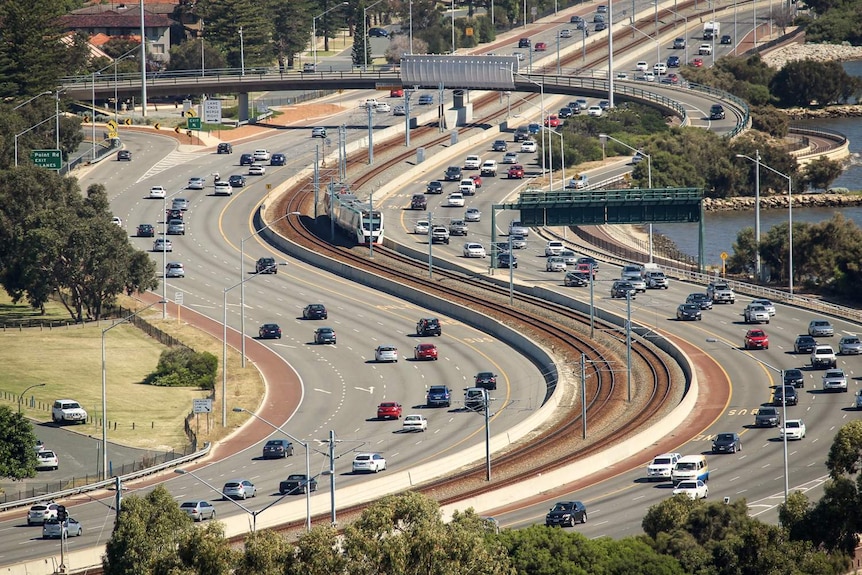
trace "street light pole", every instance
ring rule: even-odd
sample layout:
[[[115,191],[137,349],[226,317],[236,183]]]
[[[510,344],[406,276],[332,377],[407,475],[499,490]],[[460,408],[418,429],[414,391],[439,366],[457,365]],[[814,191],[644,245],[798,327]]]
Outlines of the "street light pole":
[[[318,15],[313,17],[312,38],[312,46],[313,62],[316,70],[317,61],[316,38],[316,20],[324,16],[328,13],[336,9],[349,5],[349,2],[345,1],[330,8],[322,13]]]
[[[22,409],[21,408],[22,401],[28,391],[35,388],[43,387],[47,384],[44,383],[32,385],[24,389],[24,390],[19,397],[18,402],[18,414],[21,414]]]
[[[241,76],[244,76],[245,72],[244,71],[244,48],[243,29],[241,25],[238,30],[240,41],[240,45],[241,67]]]
[[[607,134],[600,134],[599,139],[603,143],[608,139],[612,140],[639,154],[647,159],[648,164],[648,188],[652,190],[651,165],[651,156],[638,149],[635,148]],[[653,226],[652,223],[649,223],[649,263],[653,263],[654,259]]]
[[[285,435],[290,439],[298,443],[304,447],[305,451],[306,473],[306,484],[305,488],[306,502],[306,530],[310,532],[311,528],[310,490],[311,473],[310,475],[310,455],[308,442],[303,441],[293,436],[284,430],[281,426],[277,426],[259,415],[244,408],[237,407],[233,408],[234,412],[246,413],[259,420]]]
[[[683,37],[685,38],[684,53],[684,61],[687,65],[689,63],[688,56],[688,39],[686,35],[688,26],[687,21],[687,16],[681,15],[675,10],[669,8],[665,8],[669,11],[672,12],[675,16],[683,18],[685,23],[684,26],[684,32]],[[736,4],[733,5],[736,6]]]
[[[545,116],[544,87],[543,83],[538,82],[524,75],[509,68],[504,68],[510,71],[515,75],[519,76],[524,79],[540,88],[540,96],[541,118],[539,125],[544,127]],[[542,174],[544,177],[546,171],[545,154],[541,153],[542,167]],[[542,134],[542,140],[543,152],[545,145],[545,135],[543,129]]]
[[[301,212],[294,211],[286,214],[280,217],[254,232],[241,240],[240,265],[241,275],[239,280],[245,279],[244,262],[244,242],[249,239],[268,229],[279,221],[283,220],[292,215],[301,215]],[[241,315],[241,355],[242,367],[246,368],[246,343],[245,332],[245,292],[244,283],[241,283],[241,303],[240,307]],[[255,275],[262,273],[256,270]]]
[[[101,372],[102,412],[101,416],[102,420],[102,480],[108,480],[108,471],[107,466],[108,462],[107,451],[107,428],[106,369],[106,338],[107,332],[118,326],[129,322],[142,313],[151,307],[164,302],[160,301],[156,301],[133,313],[117,321],[107,328],[101,331]]]

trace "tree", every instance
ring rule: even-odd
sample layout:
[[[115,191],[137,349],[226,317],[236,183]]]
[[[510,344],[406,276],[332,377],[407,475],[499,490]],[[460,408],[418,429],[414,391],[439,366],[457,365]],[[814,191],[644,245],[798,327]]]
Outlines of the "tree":
[[[294,548],[285,537],[271,530],[249,532],[245,540],[244,551],[237,560],[235,575],[288,575],[293,572],[290,569],[293,562]],[[331,574],[340,573],[343,566],[327,571]],[[312,571],[303,572],[302,575],[310,575]],[[328,555],[332,555],[330,546]]]
[[[178,556],[180,568],[197,575],[233,575],[234,567],[242,553],[232,548],[230,542],[225,538],[223,524],[216,522],[210,522],[204,527],[185,531],[178,545]]]
[[[62,32],[58,18],[66,13],[62,0],[46,0],[30,5],[26,3],[7,0],[0,3],[0,99],[10,97],[18,99],[56,88],[58,78],[66,74],[66,64],[71,53],[61,40]]]
[[[36,476],[36,460],[34,447],[37,439],[34,433],[32,424],[22,415],[15,412],[8,406],[0,405],[0,477],[6,477],[17,480]]]
[[[858,473],[862,464],[862,421],[854,420],[842,426],[834,437],[829,452],[826,465],[830,472],[831,477],[836,478],[848,474],[854,474]]]
[[[200,0],[195,10],[204,21],[204,35],[205,41],[215,46],[225,57],[228,64],[234,68],[259,66],[264,67],[272,65],[276,53],[272,41],[274,30],[273,21],[268,10],[262,9],[260,5],[250,0]]]
[[[363,66],[368,63],[372,63],[371,49],[368,34],[368,22],[364,22],[360,31],[354,34],[354,38],[352,50],[352,62],[354,66]],[[356,9],[362,14],[366,5],[364,0],[361,0]]]
[[[827,158],[826,156],[822,156],[807,164],[804,170],[804,181],[808,184],[815,188],[822,189],[828,189],[835,180],[843,174],[844,168],[841,162]]]
[[[818,62],[811,60],[799,60],[789,62],[775,75],[770,84],[770,91],[786,106],[794,106],[809,107],[815,103],[821,107],[836,102],[844,102],[858,90],[858,81],[846,73],[839,61]]]
[[[273,19],[274,29],[273,40],[276,54],[280,69],[294,67],[295,56],[308,46],[308,41],[312,28],[312,3],[308,0],[292,0],[288,2],[279,2],[273,8]]]
[[[399,35],[392,39],[384,54],[386,61],[391,64],[396,64],[400,62],[404,54],[410,53],[409,38],[403,35]],[[421,54],[428,53],[427,43],[420,38],[414,37],[413,43],[414,53]]]
[[[135,575],[143,573],[154,573],[157,567],[175,567],[180,564],[179,544],[188,540],[188,534],[194,527],[188,515],[180,509],[176,502],[164,486],[159,485],[144,497],[133,495],[123,498],[122,510],[118,515],[111,538],[108,540],[103,558],[103,567],[105,575]]]
[[[347,570],[349,564],[341,543],[338,530],[330,526],[313,527],[311,532],[304,534],[297,543],[291,554],[293,559],[286,565],[285,575],[322,575],[351,573]]]
[[[226,64],[224,57],[216,47],[209,44],[202,38],[187,40],[178,45],[171,47],[170,52],[170,60],[168,66],[168,70],[201,70],[202,66],[206,69],[213,69],[224,68]],[[201,47],[203,42],[203,60],[202,62]]]

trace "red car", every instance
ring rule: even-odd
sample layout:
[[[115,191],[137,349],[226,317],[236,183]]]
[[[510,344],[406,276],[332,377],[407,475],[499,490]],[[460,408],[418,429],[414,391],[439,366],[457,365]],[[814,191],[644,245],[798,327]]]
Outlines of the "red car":
[[[769,349],[769,340],[767,334],[761,329],[751,329],[746,332],[744,343],[744,347],[746,350],[753,349]]]
[[[702,67],[703,65],[703,59],[701,58],[694,58],[691,64],[695,67]]]
[[[482,186],[482,180],[481,176],[475,174],[470,176],[470,179],[474,181],[476,188],[481,188]]]
[[[556,115],[550,115],[545,121],[545,126],[550,127],[558,127],[560,124],[560,120],[558,116]]]
[[[435,344],[427,343],[420,343],[414,347],[414,360],[438,360],[438,350]]]
[[[547,44],[544,42],[539,42],[535,44],[534,50],[537,52],[542,52],[547,50]]]
[[[388,418],[399,419],[402,415],[402,408],[401,404],[394,402],[382,402],[377,409],[377,418],[380,419],[390,419]]]
[[[596,269],[595,267],[589,264],[585,263],[581,263],[576,265],[575,272],[586,274],[589,278],[592,269],[592,277],[595,277]]]
[[[404,92],[403,89],[398,88],[400,89],[394,89],[390,90],[390,97],[395,98],[399,98],[404,96]]]
[[[524,169],[522,165],[516,164],[509,168],[507,174],[509,179],[522,179],[524,176]]]

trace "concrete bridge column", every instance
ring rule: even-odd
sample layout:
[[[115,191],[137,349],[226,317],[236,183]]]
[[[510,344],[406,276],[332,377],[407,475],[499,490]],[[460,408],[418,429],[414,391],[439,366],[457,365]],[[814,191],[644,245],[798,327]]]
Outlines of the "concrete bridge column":
[[[238,93],[238,118],[240,123],[247,123],[249,119],[249,93]]]

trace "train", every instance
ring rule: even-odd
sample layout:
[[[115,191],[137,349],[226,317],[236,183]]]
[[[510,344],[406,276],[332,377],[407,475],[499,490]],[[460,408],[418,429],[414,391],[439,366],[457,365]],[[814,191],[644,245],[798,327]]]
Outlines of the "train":
[[[358,244],[367,245],[371,242],[378,245],[382,244],[384,235],[384,224],[382,211],[372,210],[370,205],[361,201],[345,187],[341,187],[341,192],[327,193],[324,197],[324,213],[333,219],[338,228]]]

